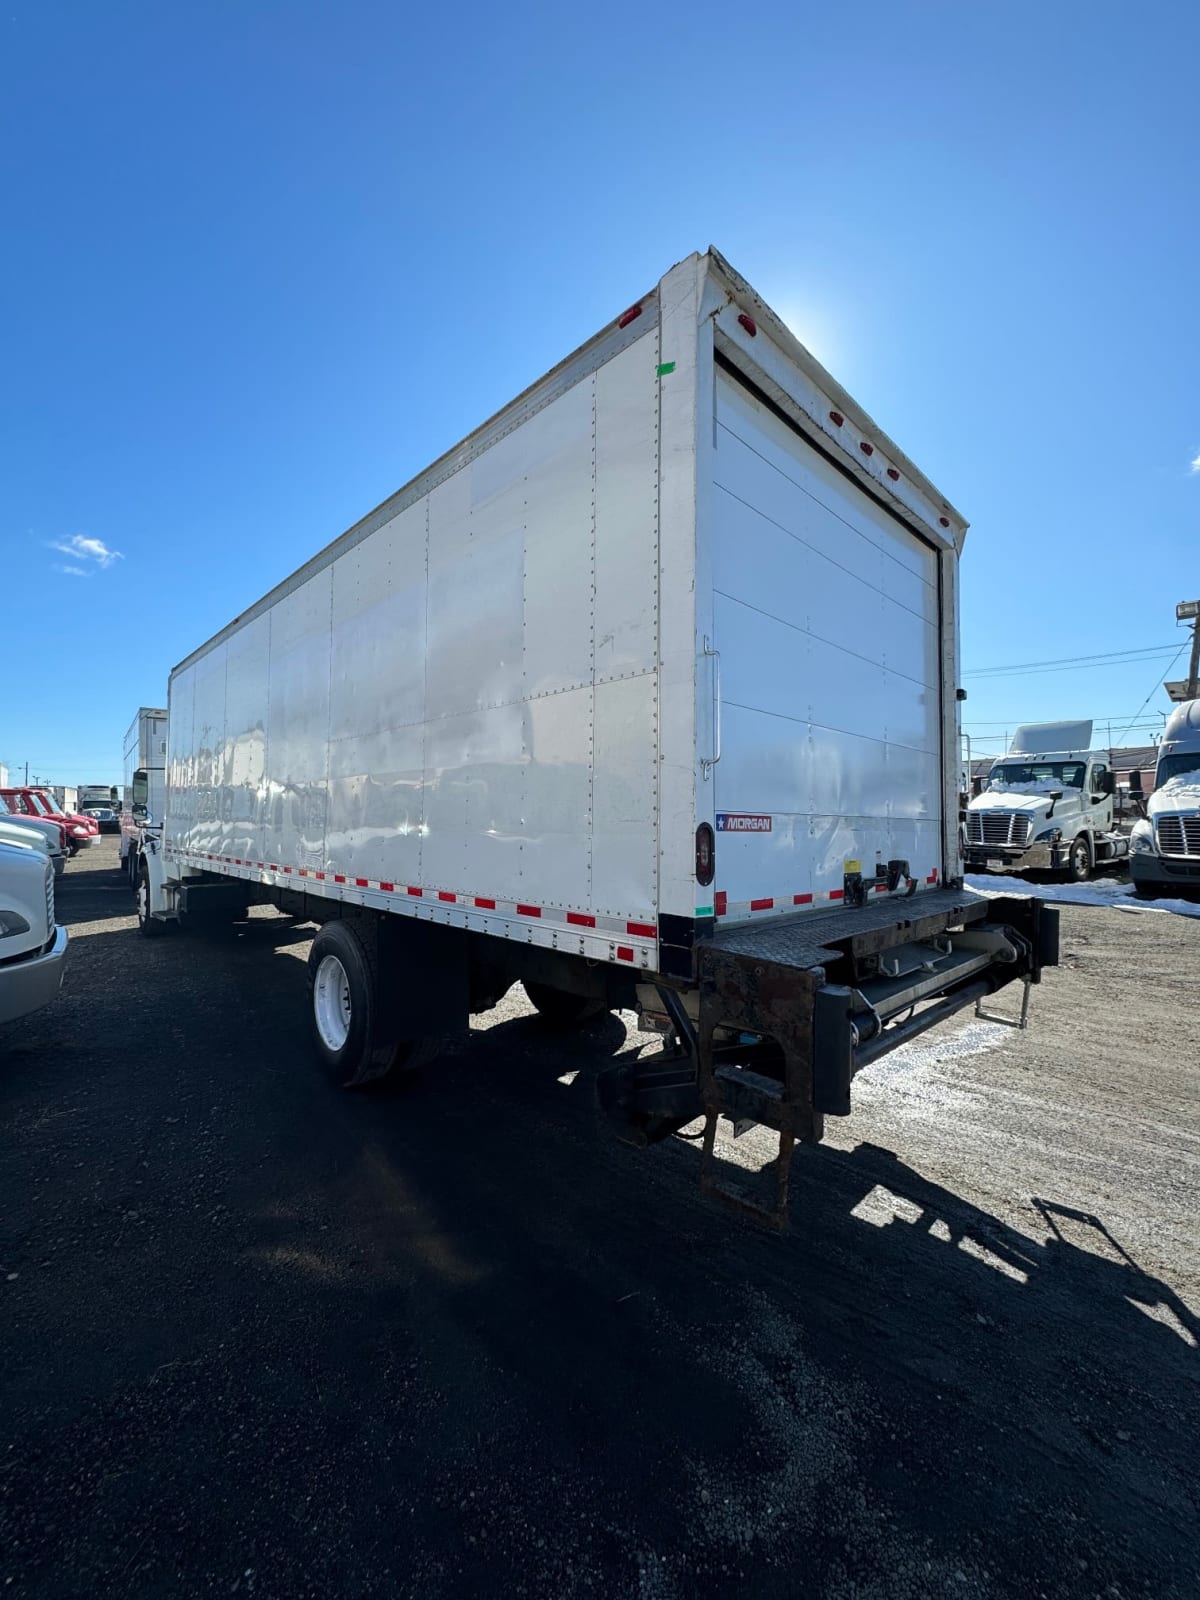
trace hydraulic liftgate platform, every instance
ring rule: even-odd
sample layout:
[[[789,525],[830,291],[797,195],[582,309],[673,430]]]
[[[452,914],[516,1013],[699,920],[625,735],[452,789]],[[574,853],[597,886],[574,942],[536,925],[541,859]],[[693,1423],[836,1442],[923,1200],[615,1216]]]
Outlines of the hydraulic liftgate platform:
[[[1029,988],[1058,957],[1058,912],[1037,899],[988,898],[963,890],[948,889],[857,907],[720,928],[696,948],[700,1021],[694,1026],[679,993],[661,985],[660,994],[674,1025],[676,1049],[614,1071],[601,1086],[602,1100],[638,1143],[650,1143],[705,1115],[700,1181],[705,1189],[779,1226],[785,1226],[791,1156],[796,1142],[820,1142],[825,1115],[849,1115],[853,1075],[887,1052],[1015,980],[1025,992],[1017,1027],[1026,1025]],[[779,1133],[773,1204],[764,1207],[718,1183],[714,1144],[719,1117],[771,1127]]]

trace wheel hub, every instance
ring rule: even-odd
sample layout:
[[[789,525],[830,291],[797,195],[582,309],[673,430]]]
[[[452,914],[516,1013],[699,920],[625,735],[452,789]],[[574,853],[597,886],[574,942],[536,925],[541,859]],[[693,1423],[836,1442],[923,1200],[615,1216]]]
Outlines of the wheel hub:
[[[349,982],[341,961],[335,955],[326,955],[318,966],[314,981],[313,996],[314,1017],[320,1038],[327,1048],[335,1052],[343,1049],[349,1034],[352,1013]]]

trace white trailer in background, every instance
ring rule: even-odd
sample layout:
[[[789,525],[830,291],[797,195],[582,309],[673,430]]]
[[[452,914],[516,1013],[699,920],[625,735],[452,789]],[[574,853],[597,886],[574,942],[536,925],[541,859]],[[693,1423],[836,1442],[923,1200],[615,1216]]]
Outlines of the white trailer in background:
[[[136,883],[139,864],[141,831],[145,827],[161,826],[165,808],[166,749],[168,716],[166,708],[140,707],[123,739],[123,783],[120,813],[120,862],[132,881]],[[135,775],[144,777],[144,786],[139,779],[139,808],[135,813],[133,797]]]
[[[138,895],[143,931],[242,914],[251,901],[268,901],[321,924],[310,954],[310,1011],[315,1048],[340,1083],[354,1086],[417,1058],[521,980],[537,1008],[560,1024],[603,1007],[636,1006],[668,1035],[663,1054],[604,1075],[601,1099],[627,1136],[648,1143],[706,1113],[704,1181],[714,1187],[713,1134],[720,1114],[780,1130],[776,1215],[782,1214],[792,1141],[820,1139],[824,1114],[846,1114],[855,1070],[945,1016],[1054,959],[1055,913],[1025,899],[989,901],[962,890],[957,813],[957,563],[966,523],[718,254],[689,257],[583,348],[183,661],[170,676],[166,823],[148,833]]]

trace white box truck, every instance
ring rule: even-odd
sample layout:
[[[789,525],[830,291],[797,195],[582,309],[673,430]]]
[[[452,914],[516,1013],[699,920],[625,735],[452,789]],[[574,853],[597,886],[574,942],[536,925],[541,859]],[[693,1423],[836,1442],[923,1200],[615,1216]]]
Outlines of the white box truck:
[[[143,827],[160,825],[165,812],[166,752],[168,713],[166,708],[140,707],[126,732],[123,742],[123,775],[119,851],[120,861],[131,882],[136,884],[140,858],[140,838]],[[138,814],[134,814],[133,797],[135,775],[138,780],[140,797]]]
[[[987,900],[962,890],[958,832],[957,569],[965,522],[715,250],[686,259],[582,348],[179,664],[170,675],[166,822],[146,833],[137,907],[143,931],[236,916],[263,899],[318,922],[308,981],[314,1047],[339,1082],[353,1086],[415,1060],[520,980],[537,1008],[560,1025],[604,1007],[637,1007],[667,1033],[663,1054],[604,1074],[601,1101],[631,1140],[649,1143],[706,1114],[703,1182],[716,1187],[713,1135],[721,1114],[780,1130],[774,1215],[782,1217],[792,1142],[820,1139],[823,1115],[848,1113],[855,1070],[941,1018],[1055,959],[1056,913],[1027,898]]]
[[[1007,873],[1041,870],[1060,872],[1071,882],[1086,882],[1095,870],[1109,868],[1129,855],[1129,836],[1114,818],[1115,775],[1110,752],[1090,749],[1094,723],[1083,720],[1023,725],[1015,731],[1008,754],[995,761],[981,793],[969,801],[966,817],[965,859],[969,870]]]

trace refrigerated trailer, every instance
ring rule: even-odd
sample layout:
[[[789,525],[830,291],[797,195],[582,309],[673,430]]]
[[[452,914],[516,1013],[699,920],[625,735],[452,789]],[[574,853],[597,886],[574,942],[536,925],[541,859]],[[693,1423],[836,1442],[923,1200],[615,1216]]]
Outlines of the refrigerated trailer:
[[[957,564],[967,524],[715,250],[683,261],[582,348],[180,663],[170,676],[165,823],[146,832],[137,906],[143,931],[238,917],[262,900],[319,923],[309,962],[309,1010],[315,1048],[339,1083],[355,1086],[414,1062],[521,981],[537,1009],[561,1025],[603,1008],[635,1007],[665,1033],[662,1053],[601,1075],[600,1100],[626,1137],[648,1144],[705,1115],[703,1181],[716,1187],[715,1131],[721,1115],[780,1130],[774,1215],[782,1217],[792,1143],[820,1139],[824,1116],[848,1114],[854,1073],[900,1042],[1014,981],[1032,983],[1055,957],[1056,912],[1028,898],[984,899],[962,888],[958,820]]]

